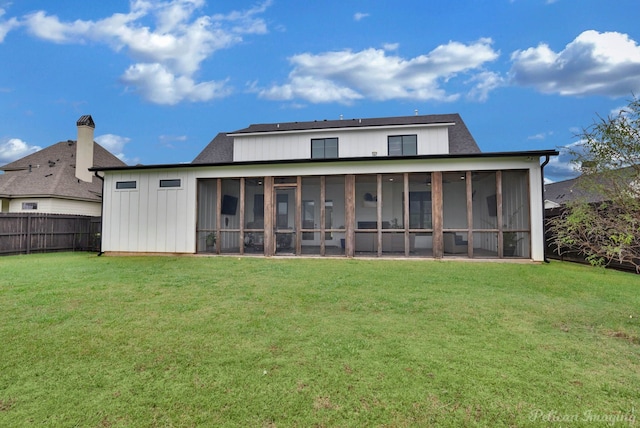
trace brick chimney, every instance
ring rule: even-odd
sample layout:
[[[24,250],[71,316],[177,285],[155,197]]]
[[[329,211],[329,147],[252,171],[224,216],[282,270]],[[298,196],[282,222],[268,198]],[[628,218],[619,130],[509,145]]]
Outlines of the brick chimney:
[[[77,178],[86,182],[92,182],[93,175],[88,169],[93,166],[94,136],[95,123],[90,115],[83,115],[77,122],[76,164],[75,174]]]

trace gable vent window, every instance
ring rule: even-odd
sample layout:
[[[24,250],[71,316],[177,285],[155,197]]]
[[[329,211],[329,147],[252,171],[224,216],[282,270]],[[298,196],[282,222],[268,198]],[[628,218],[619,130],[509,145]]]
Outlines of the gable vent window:
[[[23,202],[22,205],[22,210],[37,210],[38,208],[38,203],[36,202]]]
[[[181,179],[162,179],[159,184],[160,188],[170,188],[181,187]]]
[[[136,189],[137,183],[136,181],[120,181],[116,182],[116,189],[121,190],[125,190]]]
[[[311,139],[311,158],[313,159],[334,158],[338,158],[338,138],[325,138],[323,139]]]
[[[388,136],[388,156],[406,156],[417,155],[417,135],[401,135],[397,136]]]

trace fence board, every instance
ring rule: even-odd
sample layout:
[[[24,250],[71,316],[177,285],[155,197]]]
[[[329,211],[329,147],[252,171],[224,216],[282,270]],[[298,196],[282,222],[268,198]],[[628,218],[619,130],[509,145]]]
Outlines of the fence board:
[[[1,213],[0,218],[0,255],[17,254],[27,254],[37,252],[70,251],[100,251],[100,241],[101,217],[96,217],[69,215],[21,213]]]

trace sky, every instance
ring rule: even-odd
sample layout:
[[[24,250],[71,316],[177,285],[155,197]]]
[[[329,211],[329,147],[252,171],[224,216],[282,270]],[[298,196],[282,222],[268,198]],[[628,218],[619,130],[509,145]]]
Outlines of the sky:
[[[239,130],[251,124],[414,115],[459,113],[483,152],[559,149],[562,153],[545,168],[546,180],[558,181],[577,175],[566,150],[580,144],[579,134],[595,121],[620,111],[640,89],[640,3],[636,0],[477,0],[442,1],[294,0],[120,0],[100,1],[0,0],[0,166],[56,143],[77,138],[76,121],[82,115],[91,114],[96,124],[95,140],[130,165],[171,164],[192,161],[218,133]]]

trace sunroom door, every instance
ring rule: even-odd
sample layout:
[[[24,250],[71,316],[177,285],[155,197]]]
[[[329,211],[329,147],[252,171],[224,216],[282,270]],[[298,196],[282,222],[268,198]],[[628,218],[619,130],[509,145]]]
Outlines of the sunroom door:
[[[275,199],[274,215],[275,235],[275,255],[290,254],[294,254],[296,246],[296,230],[297,230],[295,210],[296,205],[295,201],[296,191],[296,187],[277,187],[274,189]]]

